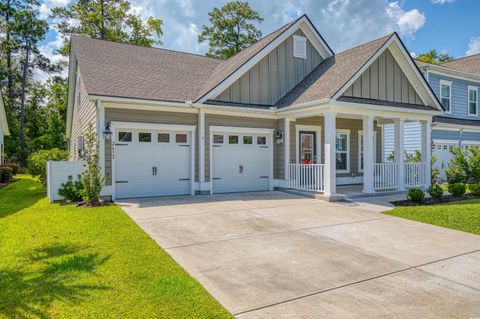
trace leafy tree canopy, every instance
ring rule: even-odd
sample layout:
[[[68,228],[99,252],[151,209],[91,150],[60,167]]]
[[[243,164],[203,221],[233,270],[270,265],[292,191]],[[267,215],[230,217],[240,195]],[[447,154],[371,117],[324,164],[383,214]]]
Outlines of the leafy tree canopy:
[[[209,46],[209,50],[207,56],[226,59],[236,54],[257,41],[262,35],[261,31],[256,28],[253,22],[261,22],[263,19],[258,12],[252,9],[248,2],[236,0],[229,2],[220,8],[215,8],[209,13],[211,26],[203,26],[198,39],[200,43],[208,40]]]
[[[421,54],[416,58],[417,60],[433,64],[439,64],[447,62],[454,60],[454,58],[446,53],[439,53],[434,49],[433,49],[429,51],[429,52]]]

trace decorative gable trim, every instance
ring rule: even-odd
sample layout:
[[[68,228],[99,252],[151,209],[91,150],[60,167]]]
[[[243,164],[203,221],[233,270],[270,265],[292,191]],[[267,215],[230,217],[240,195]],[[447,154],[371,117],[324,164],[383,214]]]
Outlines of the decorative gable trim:
[[[315,49],[319,52],[320,56],[324,59],[332,56],[333,52],[326,43],[318,32],[314,27],[306,15],[302,15],[294,24],[289,27],[255,55],[234,72],[206,94],[196,101],[199,103],[205,103],[206,101],[214,98],[220,94],[265,57],[274,49],[283,42],[297,30],[300,28],[307,38],[312,44]]]

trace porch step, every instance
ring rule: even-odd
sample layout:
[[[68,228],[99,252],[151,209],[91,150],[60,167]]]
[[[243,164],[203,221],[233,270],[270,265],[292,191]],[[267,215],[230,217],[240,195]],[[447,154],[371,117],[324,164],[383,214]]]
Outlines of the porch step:
[[[347,199],[344,195],[327,196],[321,193],[310,191],[301,190],[288,188],[278,188],[279,191],[283,191],[283,192],[291,194],[310,198],[332,202],[340,201],[344,201]]]

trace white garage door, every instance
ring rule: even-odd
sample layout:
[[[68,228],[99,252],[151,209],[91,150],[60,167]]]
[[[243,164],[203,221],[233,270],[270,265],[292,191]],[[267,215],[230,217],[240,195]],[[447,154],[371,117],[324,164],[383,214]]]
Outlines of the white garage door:
[[[190,190],[192,142],[190,132],[178,132],[150,130],[121,129],[116,129],[114,150],[115,180],[115,190],[116,198],[125,198],[190,194]]]
[[[434,168],[436,168],[440,169],[440,176],[441,180],[446,178],[445,174],[445,170],[448,166],[448,164],[453,155],[451,153],[454,147],[458,146],[458,142],[453,141],[451,142],[445,142],[435,143],[435,148],[434,146],[433,154],[436,158],[436,162],[434,166]]]
[[[262,191],[269,190],[269,181],[271,177],[271,154],[272,150],[271,135],[267,134],[241,133],[242,134],[232,133],[213,132],[212,141],[212,168],[213,192],[218,193],[252,191]]]

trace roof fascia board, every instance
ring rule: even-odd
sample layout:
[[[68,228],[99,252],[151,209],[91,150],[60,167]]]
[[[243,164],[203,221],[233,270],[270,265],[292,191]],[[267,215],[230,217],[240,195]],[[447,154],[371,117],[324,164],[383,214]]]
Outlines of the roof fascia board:
[[[312,27],[305,15],[299,19],[292,25],[285,30],[271,42],[230,75],[219,84],[208,92],[202,97],[195,102],[200,103],[205,103],[209,99],[211,99],[221,93],[254,66],[270,53],[274,49],[283,42],[297,30],[299,29],[301,25],[305,23]],[[313,43],[312,39],[308,39]]]
[[[427,67],[422,67],[423,69],[428,70],[429,73],[433,73],[450,77],[452,77],[468,81],[479,82],[480,82],[480,76],[477,76],[473,74],[456,70],[453,70],[449,68],[438,66],[425,66]]]
[[[0,91],[0,126],[3,131],[3,135],[8,136],[10,135],[9,126],[8,128],[8,123],[6,115],[5,108],[3,100],[3,96],[1,90]]]
[[[444,123],[434,122],[433,125],[432,129],[444,130],[451,131],[475,132],[480,132],[480,127],[476,126],[463,125],[448,123]]]
[[[76,76],[77,63],[72,44],[71,40],[70,43],[69,67],[68,74],[68,86],[67,99],[66,130],[66,136],[68,140],[71,135],[72,124],[73,118],[73,110],[74,96]]]
[[[331,57],[334,53],[333,52],[313,25],[308,17],[306,17],[304,22],[306,22],[299,27],[302,31],[307,37],[322,57],[324,59]]]
[[[346,109],[345,108],[353,111],[358,109],[363,110],[369,110],[369,112],[375,111],[375,115],[378,115],[378,113],[383,111],[388,112],[394,112],[399,114],[401,113],[406,114],[427,115],[432,116],[439,115],[443,115],[443,111],[434,110],[428,111],[430,110],[423,110],[406,108],[400,107],[380,105],[370,104],[361,104],[332,100],[330,104],[338,108],[338,113],[342,108]]]

